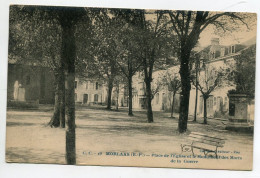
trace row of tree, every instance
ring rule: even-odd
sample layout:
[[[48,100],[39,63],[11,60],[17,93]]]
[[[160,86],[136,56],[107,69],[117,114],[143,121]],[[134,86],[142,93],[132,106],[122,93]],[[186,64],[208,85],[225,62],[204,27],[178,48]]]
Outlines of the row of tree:
[[[181,104],[179,122],[179,132],[186,131],[187,126],[189,99],[189,94],[191,86],[191,82],[194,78],[191,74],[191,70],[190,66],[195,62],[191,56],[193,48],[196,46],[200,35],[210,24],[225,30],[234,30],[238,22],[244,23],[244,14],[230,13],[189,12],[183,11],[174,12],[170,11],[121,10],[115,9],[104,9],[101,19],[100,16],[95,22],[96,26],[94,27],[97,41],[96,43],[97,51],[93,50],[94,51],[91,59],[86,62],[94,61],[95,67],[89,64],[88,72],[100,66],[105,72],[102,71],[100,76],[108,78],[108,101],[107,108],[111,109],[111,94],[115,77],[122,74],[127,79],[129,104],[129,115],[133,115],[132,106],[132,78],[137,71],[141,71],[144,75],[145,89],[147,108],[147,116],[148,122],[153,122],[152,104],[151,104],[154,94],[151,84],[153,80],[153,74],[154,70],[163,69],[170,66],[165,66],[165,60],[173,56],[178,58],[178,62],[180,66],[181,88]],[[204,73],[205,77],[204,83],[211,86],[204,87],[197,81],[195,87],[202,92],[206,108],[206,101],[212,91],[219,86],[219,82],[223,77],[223,71],[218,71],[214,70],[217,75],[212,78],[208,71]],[[204,110],[204,123],[206,123],[206,109]],[[176,79],[167,82],[175,85]],[[233,25],[227,24],[233,20]],[[100,74],[100,69],[94,71]],[[176,90],[172,90],[176,95]]]

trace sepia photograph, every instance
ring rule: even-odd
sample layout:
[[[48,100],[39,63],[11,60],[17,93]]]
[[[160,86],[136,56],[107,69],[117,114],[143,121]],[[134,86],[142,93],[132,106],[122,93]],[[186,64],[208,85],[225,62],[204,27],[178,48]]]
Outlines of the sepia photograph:
[[[75,165],[177,168],[236,170],[253,170],[253,144],[255,109],[256,50],[257,14],[245,12],[175,10],[119,8],[47,6],[31,5],[10,5],[9,10],[9,29],[6,118],[6,142],[5,159],[7,163],[29,163]]]

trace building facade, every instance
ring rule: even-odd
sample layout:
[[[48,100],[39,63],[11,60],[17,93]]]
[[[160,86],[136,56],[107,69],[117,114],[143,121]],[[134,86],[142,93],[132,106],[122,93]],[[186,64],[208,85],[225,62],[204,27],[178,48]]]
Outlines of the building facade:
[[[75,83],[75,102],[78,104],[90,105],[97,104],[102,104],[106,102],[107,93],[105,92],[107,91],[105,86],[102,81],[98,80],[83,79],[81,80],[78,78],[76,78]]]
[[[35,101],[41,104],[54,104],[54,77],[50,69],[45,67],[24,65],[15,63],[10,60],[8,66],[8,87],[7,96],[8,101]],[[227,46],[219,45],[219,39],[213,38],[210,45],[198,52],[201,56],[200,65],[199,78],[211,69],[214,68],[214,70],[223,69],[230,69],[229,73],[235,65],[235,61],[234,57],[240,55],[243,50],[256,43],[255,38],[244,43]],[[179,66],[175,65],[165,70],[155,71],[153,74],[152,91],[153,95],[152,104],[153,111],[171,111],[173,103],[174,112],[179,112],[180,104],[180,91],[177,91],[174,97],[172,92],[167,85],[161,83],[162,77],[167,73],[174,74],[174,75],[179,73]],[[108,90],[106,81],[101,80],[75,78],[75,100],[76,104],[86,105],[101,104],[107,104],[107,96]],[[221,117],[228,114],[230,108],[229,105],[228,91],[236,88],[234,84],[229,83],[217,88],[212,92],[207,100],[207,113],[208,117]],[[146,109],[146,98],[144,78],[141,71],[133,76],[133,95],[132,101],[133,105],[133,109]],[[127,86],[123,84],[113,87],[112,96],[112,105],[118,105],[120,107],[128,107],[128,91]],[[190,93],[189,114],[194,116],[196,89],[193,84]],[[198,90],[197,109],[197,116],[203,116],[204,110],[204,103],[202,93]],[[249,114],[253,121],[254,110],[254,106],[250,104]],[[224,83],[227,81],[220,81]]]
[[[247,41],[247,42],[240,44],[236,44],[228,46],[224,46],[219,44],[219,38],[213,38],[210,45],[201,51],[200,52],[201,57],[203,62],[200,63],[201,69],[202,69],[199,73],[199,77],[205,75],[205,72],[210,72],[213,74],[212,70],[218,71],[220,69],[230,73],[234,70],[236,64],[235,57],[241,54],[241,51],[246,50],[250,46],[255,44],[255,38]],[[228,79],[220,81],[222,85],[211,92],[209,97],[207,100],[207,113],[208,117],[219,117],[228,116],[229,110],[229,102],[228,91],[235,89],[235,85],[232,81],[228,81]],[[195,107],[195,101],[196,89],[193,85],[190,94],[189,114],[193,115]],[[197,109],[197,113],[199,116],[203,116],[204,110],[204,103],[202,94],[199,90],[198,92]],[[212,71],[206,71],[210,69]]]
[[[107,84],[104,80],[84,79],[76,78],[75,81],[75,100],[76,104],[87,105],[93,105],[97,104],[101,105],[105,105],[107,104],[108,90]],[[126,107],[128,106],[127,99],[128,93],[126,93],[125,85],[121,84],[118,85],[113,87],[111,99],[112,99],[111,104],[114,105],[118,104],[119,107]]]
[[[213,38],[210,45],[198,52],[201,57],[200,67],[199,78],[205,74],[206,70],[210,70],[214,68],[214,70],[223,69],[230,69],[231,73],[235,65],[235,61],[234,57],[241,54],[241,51],[244,50],[250,46],[255,44],[255,38],[241,44],[236,44],[228,46],[220,45],[218,38]],[[207,113],[208,117],[222,117],[228,115],[229,109],[229,104],[228,91],[234,89],[235,89],[235,85],[228,81],[220,81],[226,83],[212,91],[207,101]],[[155,93],[152,102],[152,107],[154,111],[171,111],[172,101],[174,100],[173,107],[174,105],[174,112],[179,112],[180,102],[180,91],[178,91],[173,100],[172,92],[168,90],[167,86],[162,86],[159,91]],[[133,86],[134,90],[133,95],[133,108],[140,109],[146,107],[146,101],[145,88],[144,77],[139,73],[134,76],[133,81]],[[174,72],[179,71],[179,66],[177,65],[166,70],[153,72],[152,90],[157,87],[158,83],[157,80],[160,80],[160,76],[164,75],[163,73],[174,71]],[[194,115],[195,105],[196,88],[193,84],[190,92],[189,115]],[[202,93],[198,90],[197,109],[197,116],[203,116],[204,110],[204,103]],[[253,110],[254,106],[249,106],[251,111],[250,115],[253,116]]]
[[[179,112],[179,111],[180,102],[179,104],[180,95],[178,91],[173,99],[173,94],[172,92],[168,90],[168,87],[161,83],[162,77],[166,75],[164,74],[168,71],[166,70],[161,70],[153,73],[153,80],[152,84],[151,84],[153,97],[152,102],[152,107],[154,111],[170,111],[172,106],[172,101],[173,101],[174,109],[175,112]],[[145,86],[144,77],[141,72],[138,72],[133,78],[133,108],[136,109],[146,109],[146,101]],[[174,69],[178,68],[178,66],[173,66]],[[171,71],[171,69],[167,69],[170,71]]]
[[[7,100],[10,101],[19,101],[23,102],[25,101],[30,102],[34,102],[42,104],[50,104],[54,103],[54,89],[53,84],[54,78],[50,69],[45,67],[35,66],[20,64],[14,63],[16,62],[9,61],[8,68],[8,81]]]

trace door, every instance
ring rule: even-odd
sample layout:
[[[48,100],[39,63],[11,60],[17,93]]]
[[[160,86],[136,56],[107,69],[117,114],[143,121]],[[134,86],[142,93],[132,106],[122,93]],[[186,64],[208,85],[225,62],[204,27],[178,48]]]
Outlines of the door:
[[[215,111],[220,111],[222,113],[224,109],[223,108],[223,98],[219,96],[218,98],[217,96],[217,110]]]
[[[88,94],[84,94],[83,97],[83,104],[86,104],[88,101]]]
[[[97,103],[98,103],[98,94],[95,94],[94,97],[94,102]]]

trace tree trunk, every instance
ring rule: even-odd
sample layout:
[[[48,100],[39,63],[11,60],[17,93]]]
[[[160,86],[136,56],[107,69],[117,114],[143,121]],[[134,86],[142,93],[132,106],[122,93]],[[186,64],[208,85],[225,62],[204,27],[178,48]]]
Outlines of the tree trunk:
[[[196,87],[195,101],[194,116],[194,120],[192,121],[196,122],[197,114],[197,107],[198,93],[198,68],[199,62],[197,58],[195,62],[195,66],[196,64],[195,68],[196,72],[196,77],[195,75],[196,79],[195,83],[196,81],[195,86],[196,84],[195,89]]]
[[[116,93],[117,91],[116,104],[116,109],[118,112],[119,106],[119,100],[118,102],[119,98],[119,84],[117,84]]]
[[[75,149],[76,151],[75,128],[75,101],[74,97],[75,93],[75,85],[74,87],[75,79],[75,61],[76,57],[75,38],[75,25],[73,25],[70,19],[71,14],[68,13],[70,12],[64,12],[65,14],[65,18],[61,20],[62,34],[62,53],[61,55],[66,64],[66,69],[67,73],[66,80],[66,126],[67,124],[66,133],[66,162],[71,165],[76,164],[76,154]]]
[[[189,62],[189,58],[190,54],[189,53],[188,54],[189,50],[183,50],[182,52],[180,69],[181,83],[181,91],[180,106],[179,121],[178,125],[178,129],[180,133],[186,132],[187,128],[188,117],[189,111],[189,102],[191,85],[190,82],[190,77]]]
[[[203,96],[204,102],[204,122],[202,123],[207,124],[207,97]]]
[[[197,78],[196,81],[196,89],[195,102],[194,115],[194,120],[192,121],[196,122],[197,110],[197,106],[198,94],[198,90],[197,86],[198,88],[197,83]]]
[[[67,84],[66,101],[66,115],[67,117],[66,122],[67,126],[66,133],[66,158],[67,164],[72,164],[70,165],[76,164],[76,154],[75,149],[76,145],[75,134],[75,110],[74,93],[75,91],[74,90],[75,74],[71,73],[68,73],[67,80]]]
[[[128,105],[129,109],[128,114],[129,116],[133,116],[132,105],[132,76],[129,76],[128,83],[129,98],[129,107]]]
[[[174,91],[173,93],[172,101],[171,110],[171,118],[173,118],[173,114],[174,106],[174,98],[176,93]]]
[[[60,87],[61,87],[60,94],[60,126],[61,128],[65,128],[65,80],[64,65],[63,67],[60,83],[61,84]]]
[[[151,101],[152,103],[152,99],[151,84],[151,80],[152,79],[148,78],[146,80],[145,78],[146,87],[146,91],[147,107],[147,115],[148,121],[149,123],[153,122],[153,117],[152,106]]]
[[[110,111],[111,107],[112,94],[113,86],[113,78],[109,78],[108,87],[108,94],[107,105],[107,109],[109,109]]]
[[[59,127],[60,125],[60,101],[61,97],[60,96],[60,91],[59,76],[57,73],[55,76],[55,96],[54,111],[53,115],[49,123],[47,124],[50,125],[52,127]]]
[[[62,74],[62,70],[57,70],[55,76],[55,86],[56,84],[55,91],[55,97],[54,112],[52,117],[49,123],[50,126],[53,127],[58,127],[65,128],[65,103],[64,105],[65,99],[65,86],[64,71]]]

